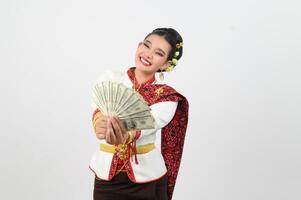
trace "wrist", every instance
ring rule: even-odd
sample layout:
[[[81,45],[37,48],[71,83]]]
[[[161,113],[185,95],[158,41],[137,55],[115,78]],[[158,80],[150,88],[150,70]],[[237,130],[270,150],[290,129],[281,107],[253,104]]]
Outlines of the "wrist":
[[[94,132],[96,132],[96,124],[101,118],[103,116],[101,112],[97,109],[96,108],[96,112],[95,110],[92,117],[92,121]]]

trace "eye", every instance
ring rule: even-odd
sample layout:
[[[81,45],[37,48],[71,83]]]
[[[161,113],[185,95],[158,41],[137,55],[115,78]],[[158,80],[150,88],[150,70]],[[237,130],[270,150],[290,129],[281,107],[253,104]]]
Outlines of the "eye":
[[[143,42],[143,45],[148,48],[149,48],[149,45],[147,43]]]
[[[162,57],[165,56],[160,52],[156,52],[156,54]]]

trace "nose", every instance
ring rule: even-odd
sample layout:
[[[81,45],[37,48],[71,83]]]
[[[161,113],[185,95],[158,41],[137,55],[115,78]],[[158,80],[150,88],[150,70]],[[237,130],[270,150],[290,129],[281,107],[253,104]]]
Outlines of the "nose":
[[[152,58],[152,51],[151,50],[147,50],[146,52],[145,50],[145,56],[148,58]]]

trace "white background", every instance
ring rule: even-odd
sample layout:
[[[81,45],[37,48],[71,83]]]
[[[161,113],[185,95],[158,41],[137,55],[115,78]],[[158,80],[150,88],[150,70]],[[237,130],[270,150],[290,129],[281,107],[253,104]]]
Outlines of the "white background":
[[[138,42],[142,40],[147,33],[158,27],[173,27],[181,33],[184,39],[184,54],[175,70],[166,77],[167,81],[187,97],[190,103],[190,118],[182,163],[174,195],[174,200],[191,199],[214,200],[297,200],[301,198],[301,138],[300,134],[301,110],[301,55],[301,6],[299,1],[256,0],[168,1],[154,0],[150,1],[136,0],[129,1],[69,0],[1,0],[0,5],[0,183],[0,199],[49,200],[83,200],[92,199],[93,177],[88,168],[89,161],[97,146],[97,142],[92,132],[91,121],[90,95],[94,81],[105,70],[110,68],[125,70],[134,63],[134,55]]]

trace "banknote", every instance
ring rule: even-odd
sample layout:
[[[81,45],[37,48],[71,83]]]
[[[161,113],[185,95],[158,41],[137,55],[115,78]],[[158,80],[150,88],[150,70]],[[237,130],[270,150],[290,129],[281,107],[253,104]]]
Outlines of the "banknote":
[[[96,84],[93,90],[92,98],[96,106],[102,111],[104,115],[111,116],[116,116],[122,120],[126,129],[129,130],[140,130],[154,128],[154,119],[151,113],[151,109],[141,95],[131,88],[125,86],[124,84],[110,81],[105,81]]]
[[[154,121],[152,117],[138,117],[136,118],[122,119],[122,120],[127,131],[136,130],[148,129],[152,129],[155,128],[154,125]]]
[[[144,117],[151,116],[151,114],[150,114],[149,110],[148,110],[141,112],[135,112],[137,113],[133,112],[127,112],[127,109],[126,111],[118,116],[120,119],[129,118]]]

